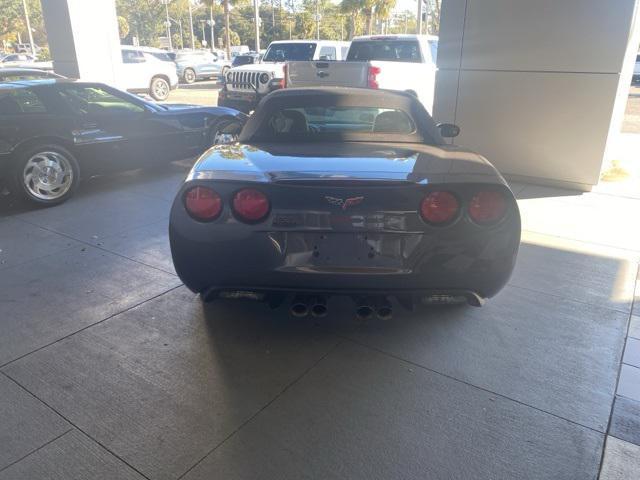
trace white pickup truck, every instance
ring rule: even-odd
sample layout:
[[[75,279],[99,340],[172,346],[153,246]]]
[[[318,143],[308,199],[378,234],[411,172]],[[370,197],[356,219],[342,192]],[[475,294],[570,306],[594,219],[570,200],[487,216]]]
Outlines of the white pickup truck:
[[[284,83],[287,88],[316,86],[341,86],[396,90],[409,92],[417,96],[428,110],[432,111],[436,70],[436,60],[438,37],[423,35],[375,35],[354,37],[344,62],[302,61],[292,61],[287,63],[287,75]]]
[[[287,41],[274,41],[269,46],[260,62],[236,67],[229,70],[226,74],[224,80],[224,87],[220,90],[218,98],[218,106],[230,107],[246,112],[254,110],[261,98],[275,89],[282,88],[284,81],[285,62],[297,60],[304,61],[318,60],[329,62],[344,60],[349,48],[349,42],[318,40],[289,40]]]

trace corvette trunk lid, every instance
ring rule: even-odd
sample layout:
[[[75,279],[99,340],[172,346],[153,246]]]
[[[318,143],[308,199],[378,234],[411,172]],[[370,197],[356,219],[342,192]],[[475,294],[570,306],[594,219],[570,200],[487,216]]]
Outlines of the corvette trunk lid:
[[[273,144],[249,145],[230,145],[218,146],[206,152],[193,168],[190,178],[204,178],[271,183],[286,183],[313,184],[317,182],[336,185],[348,183],[404,183],[421,184],[463,182],[493,183],[502,181],[501,177],[489,163],[477,154],[452,146],[433,146],[417,144],[399,144],[343,142],[339,143]]]
[[[250,187],[257,188],[268,196],[271,204],[270,221],[255,225],[255,229],[339,232],[371,232],[424,233],[425,225],[418,212],[422,200],[428,190],[445,184],[462,199],[470,183],[502,183],[501,177],[481,156],[451,147],[440,148],[423,145],[406,145],[341,143],[336,144],[274,145],[233,145],[216,147],[208,151],[194,167],[190,178],[195,181],[211,181],[215,190],[224,198],[230,198],[239,188]]]

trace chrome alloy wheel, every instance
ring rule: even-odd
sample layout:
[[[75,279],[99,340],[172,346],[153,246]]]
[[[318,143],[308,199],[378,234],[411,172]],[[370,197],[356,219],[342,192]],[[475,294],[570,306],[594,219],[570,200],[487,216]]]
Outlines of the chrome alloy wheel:
[[[74,173],[71,162],[61,153],[49,151],[44,151],[35,154],[27,161],[23,171],[23,183],[26,190],[34,197],[41,200],[50,201],[56,200],[66,194],[70,189],[74,180]]]
[[[237,134],[225,133],[218,131],[216,131],[214,135],[213,141],[213,145],[226,145],[236,143],[238,136]]]
[[[169,94],[169,86],[167,82],[162,79],[159,79],[153,82],[153,91],[155,99],[166,99]]]
[[[196,78],[195,72],[191,69],[189,68],[184,71],[184,78],[186,83],[191,84],[195,82]]]

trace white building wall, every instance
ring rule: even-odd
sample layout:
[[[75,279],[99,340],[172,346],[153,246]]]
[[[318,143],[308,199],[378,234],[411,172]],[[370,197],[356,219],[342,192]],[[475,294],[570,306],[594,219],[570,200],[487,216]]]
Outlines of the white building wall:
[[[443,0],[434,116],[438,122],[454,122],[463,130],[455,142],[475,149],[490,159],[503,174],[515,178],[587,189],[598,181],[609,133],[619,130],[622,115],[617,114],[620,100],[628,94],[628,75],[622,75],[624,60],[632,57],[627,53],[637,47],[637,39],[632,34],[637,0]]]

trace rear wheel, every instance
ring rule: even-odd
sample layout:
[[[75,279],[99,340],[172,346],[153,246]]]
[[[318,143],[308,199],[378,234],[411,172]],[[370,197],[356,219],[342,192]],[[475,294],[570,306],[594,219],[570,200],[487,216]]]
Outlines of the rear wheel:
[[[192,68],[188,68],[184,70],[183,76],[185,83],[190,84],[194,83],[196,79],[196,75],[194,70]]]
[[[161,77],[154,77],[151,82],[150,89],[150,94],[153,99],[159,101],[163,101],[167,99],[169,95],[170,90],[170,86],[167,80]]]
[[[14,191],[18,192],[29,201],[43,205],[55,205],[66,201],[73,193],[79,182],[79,167],[77,161],[69,151],[59,145],[42,145],[24,151],[19,157],[14,168]]]

